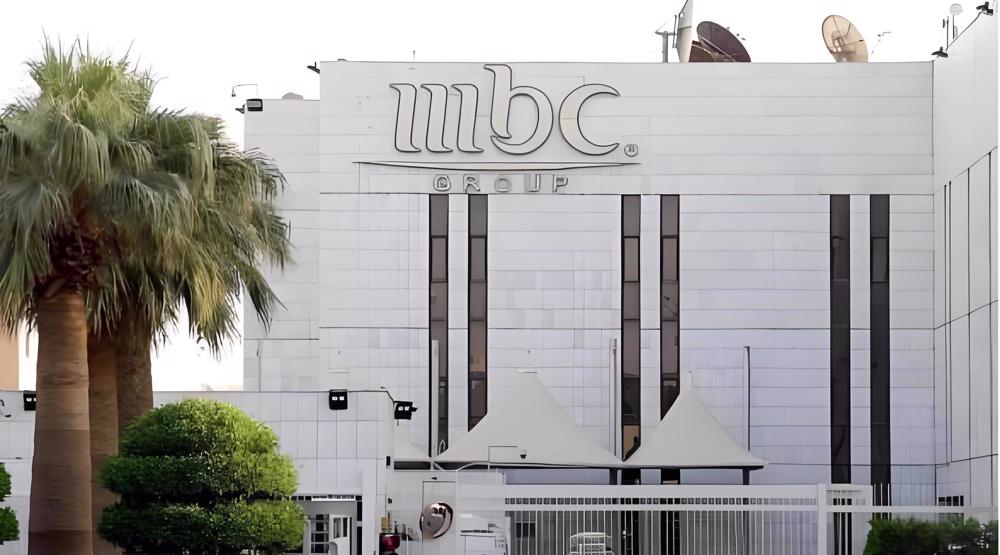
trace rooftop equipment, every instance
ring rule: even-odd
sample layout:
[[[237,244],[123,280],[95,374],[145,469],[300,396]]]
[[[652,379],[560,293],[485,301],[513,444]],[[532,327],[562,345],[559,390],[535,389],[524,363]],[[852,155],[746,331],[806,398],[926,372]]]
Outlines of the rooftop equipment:
[[[846,18],[838,15],[828,15],[822,23],[822,32],[827,49],[837,62],[868,62],[869,55],[864,37],[854,24]]]

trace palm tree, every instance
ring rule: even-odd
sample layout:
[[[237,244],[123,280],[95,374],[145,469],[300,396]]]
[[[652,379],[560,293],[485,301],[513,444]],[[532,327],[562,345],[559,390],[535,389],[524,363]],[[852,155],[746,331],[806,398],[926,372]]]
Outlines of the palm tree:
[[[90,428],[87,299],[92,292],[115,287],[124,254],[137,252],[136,246],[163,238],[153,232],[181,224],[191,202],[187,183],[156,165],[147,144],[133,140],[131,134],[138,115],[147,113],[153,83],[148,74],[133,69],[127,60],[94,55],[77,42],[65,51],[46,42],[42,58],[27,64],[38,93],[17,101],[0,112],[0,236],[5,239],[0,245],[0,328],[11,330],[23,320],[35,325],[38,332],[37,404],[29,521],[29,554],[88,554],[92,552]],[[210,159],[203,159],[190,175],[206,175]],[[109,304],[109,313],[121,309]],[[189,156],[194,163],[205,157]]]

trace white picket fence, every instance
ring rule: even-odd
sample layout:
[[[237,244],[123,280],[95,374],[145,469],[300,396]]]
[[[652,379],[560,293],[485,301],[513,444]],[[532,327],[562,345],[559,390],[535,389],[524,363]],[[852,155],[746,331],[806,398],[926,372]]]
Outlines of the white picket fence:
[[[872,487],[851,485],[759,485],[741,486],[719,485],[654,485],[632,486],[579,485],[461,485],[455,489],[456,513],[473,514],[505,532],[509,555],[602,555],[610,551],[616,555],[691,554],[749,555],[762,554],[862,554],[872,515],[885,514],[933,519],[956,515],[974,516],[982,520],[996,519],[996,507],[875,506]],[[487,553],[479,548],[466,550],[461,527],[455,553],[470,555]]]

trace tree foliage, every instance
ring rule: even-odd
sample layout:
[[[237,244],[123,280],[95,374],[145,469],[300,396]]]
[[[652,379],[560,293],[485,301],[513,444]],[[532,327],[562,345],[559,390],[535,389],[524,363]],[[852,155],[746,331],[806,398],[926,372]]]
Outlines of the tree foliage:
[[[9,541],[14,541],[19,539],[19,533],[18,524],[14,510],[9,507],[2,507],[0,510],[0,544]],[[11,478],[9,474],[2,463],[0,463],[0,501],[7,498],[11,492]]]
[[[914,519],[889,519],[882,518],[872,520],[863,555],[935,555],[943,553],[959,553],[965,555],[996,554],[998,549],[997,536],[997,521],[992,521],[984,526],[974,518],[948,518],[940,522],[933,522]]]
[[[98,531],[102,537],[128,551],[155,554],[235,554],[245,550],[256,550],[263,553],[281,553],[300,544],[305,520],[302,508],[287,499],[296,489],[296,474],[290,458],[278,453],[276,433],[231,405],[209,400],[189,399],[158,408],[138,418],[123,432],[120,455],[109,458],[100,470],[100,479],[110,490],[121,495],[121,500],[104,510]]]

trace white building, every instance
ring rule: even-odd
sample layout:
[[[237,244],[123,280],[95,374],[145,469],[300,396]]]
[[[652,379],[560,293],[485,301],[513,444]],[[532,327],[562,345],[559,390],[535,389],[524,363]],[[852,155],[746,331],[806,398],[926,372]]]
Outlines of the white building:
[[[982,17],[951,46],[948,58],[909,63],[746,64],[430,63],[323,62],[319,100],[269,99],[245,115],[246,145],[273,156],[289,181],[280,201],[295,249],[293,265],[270,275],[284,307],[267,330],[247,315],[244,392],[197,394],[231,401],[273,426],[298,466],[303,497],[364,500],[359,518],[366,526],[390,510],[386,487],[395,479],[384,458],[398,453],[398,429],[421,452],[435,456],[460,440],[506,394],[518,369],[531,368],[586,436],[620,459],[651,434],[685,379],[734,441],[769,464],[751,474],[751,484],[849,483],[895,487],[892,501],[997,506],[997,29],[995,17]],[[30,417],[14,409],[0,455],[15,471],[15,495],[27,495]],[[643,471],[642,483],[737,484],[741,476],[729,470]],[[391,397],[419,408],[406,428],[393,426]],[[347,412],[328,409],[327,390],[351,390]],[[608,483],[606,474],[567,471],[560,480]],[[536,473],[511,471],[508,482],[538,481]],[[365,554],[375,549],[373,534],[361,538]],[[190,394],[157,394],[160,403]]]

